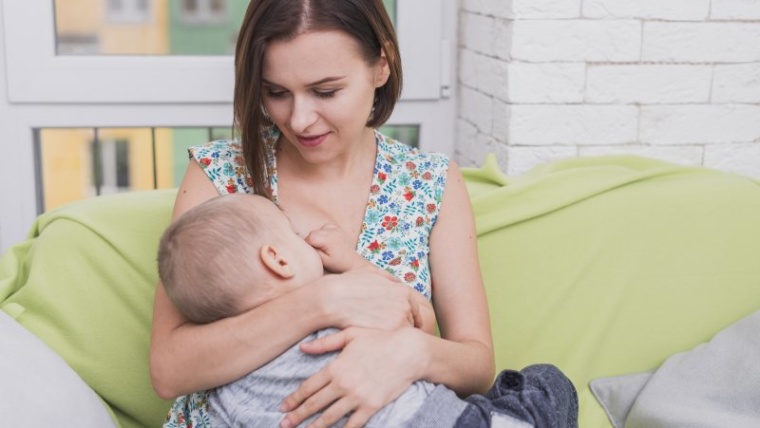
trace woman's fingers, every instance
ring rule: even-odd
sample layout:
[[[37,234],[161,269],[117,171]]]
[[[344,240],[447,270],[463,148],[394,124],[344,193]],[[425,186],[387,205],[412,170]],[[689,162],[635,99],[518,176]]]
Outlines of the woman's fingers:
[[[373,414],[367,411],[363,410],[359,410],[351,414],[344,428],[360,428],[364,426],[367,422],[373,415]]]
[[[327,386],[330,381],[330,375],[323,369],[310,377],[300,385],[298,389],[283,400],[280,410],[284,412],[288,412],[299,407],[312,396]]]
[[[306,427],[309,428],[321,428],[330,427],[356,408],[357,404],[355,401],[347,397],[343,397],[335,402],[328,408],[315,420]]]
[[[350,328],[316,339],[312,341],[302,343],[300,347],[303,352],[309,354],[320,354],[342,350],[349,340]]]
[[[380,409],[402,394],[414,379],[418,378],[419,368],[409,362],[421,354],[419,330],[408,328],[390,331],[372,329],[350,328],[346,334],[337,333],[333,336],[344,337],[334,343],[345,342],[342,352],[323,369],[304,382],[298,390],[288,397],[282,407],[283,411],[288,412],[282,426],[295,426],[319,411],[324,411],[310,426],[316,427],[329,426],[346,416],[350,418],[348,426],[362,426]]]
[[[313,415],[319,412],[340,398],[340,394],[333,388],[329,386],[321,389],[314,394],[310,396],[297,407],[293,410],[287,413],[281,423],[281,427],[286,428],[295,427]]]
[[[410,294],[409,304],[410,306],[410,313],[412,317],[411,325],[416,328],[420,328],[424,325],[424,321],[418,301],[415,299],[414,295]],[[417,292],[412,290],[412,294]]]

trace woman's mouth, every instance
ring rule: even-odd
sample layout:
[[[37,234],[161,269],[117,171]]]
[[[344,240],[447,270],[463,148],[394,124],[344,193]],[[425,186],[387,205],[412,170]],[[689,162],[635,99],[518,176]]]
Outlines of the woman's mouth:
[[[297,140],[300,145],[310,148],[318,146],[324,142],[329,133],[325,133],[325,134],[313,136],[296,136]]]

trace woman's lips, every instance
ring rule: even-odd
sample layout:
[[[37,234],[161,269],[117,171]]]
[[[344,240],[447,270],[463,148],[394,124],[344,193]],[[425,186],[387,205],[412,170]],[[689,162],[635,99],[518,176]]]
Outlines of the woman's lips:
[[[298,136],[296,137],[300,145],[311,148],[318,146],[324,142],[329,133],[326,133],[321,135],[315,136]]]

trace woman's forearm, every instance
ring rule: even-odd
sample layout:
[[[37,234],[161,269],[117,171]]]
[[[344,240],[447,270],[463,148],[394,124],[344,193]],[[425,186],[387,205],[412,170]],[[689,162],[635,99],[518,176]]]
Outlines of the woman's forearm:
[[[151,338],[150,373],[154,388],[159,396],[166,399],[193,392],[215,387],[237,379],[265,364],[313,331],[330,326],[330,317],[321,310],[317,296],[320,289],[317,284],[306,286],[280,297],[238,316],[203,325],[188,323],[178,313],[159,284],[154,305],[153,333]]]
[[[423,363],[419,377],[430,382],[445,385],[463,397],[473,394],[482,394],[491,387],[495,373],[495,367],[493,349],[487,344],[477,341],[456,342],[429,335],[419,334],[422,338],[420,340],[423,346],[422,355],[427,357],[419,358]]]
[[[312,332],[328,327],[345,328],[351,326],[389,330],[413,324],[414,291],[373,272],[351,271],[341,275],[329,275],[268,302],[244,314],[205,325],[188,324],[171,303],[160,284],[156,293],[151,344],[150,369],[153,386],[160,397],[167,398],[215,387],[237,379],[262,366]]]

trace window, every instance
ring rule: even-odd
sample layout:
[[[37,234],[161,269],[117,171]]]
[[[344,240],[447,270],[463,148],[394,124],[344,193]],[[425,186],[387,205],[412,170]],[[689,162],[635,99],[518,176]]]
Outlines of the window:
[[[188,161],[187,147],[208,141],[232,138],[232,128],[208,127],[184,127],[180,128],[49,128],[37,129],[35,133],[36,163],[39,167],[38,175],[41,187],[38,209],[40,213],[64,204],[89,197],[133,190],[141,190],[177,187],[181,181]],[[414,125],[386,126],[380,129],[384,134],[414,146],[418,145],[418,126]]]
[[[108,0],[106,10],[106,19],[109,23],[126,24],[142,24],[151,22],[151,14],[150,5],[151,1],[147,0]],[[80,9],[82,6],[68,0],[56,0],[56,8],[64,7],[69,8],[77,5]],[[93,3],[90,7],[97,7]]]
[[[181,3],[181,14],[180,12],[181,21],[186,24],[203,25],[223,24],[228,21],[228,7],[226,0],[183,0]]]
[[[0,142],[15,158],[0,169],[0,191],[4,198],[0,214],[0,251],[23,238],[38,213],[64,202],[103,193],[177,186],[187,163],[186,146],[228,135],[232,120],[233,60],[230,54],[248,0],[196,0],[194,6],[181,0],[44,0],[34,1],[0,0],[0,116]],[[454,64],[456,0],[383,0],[395,21],[404,63],[404,93],[383,133],[425,149],[452,153],[455,116],[453,100],[446,95]],[[197,18],[183,19],[183,7]]]

